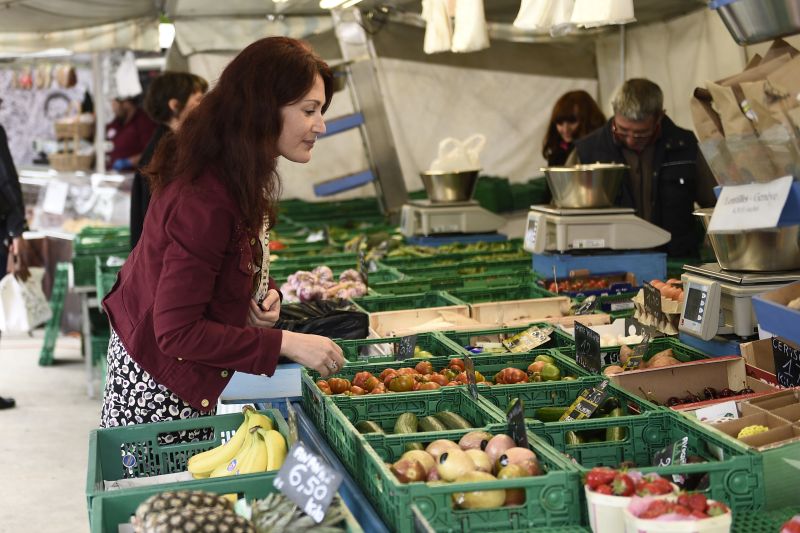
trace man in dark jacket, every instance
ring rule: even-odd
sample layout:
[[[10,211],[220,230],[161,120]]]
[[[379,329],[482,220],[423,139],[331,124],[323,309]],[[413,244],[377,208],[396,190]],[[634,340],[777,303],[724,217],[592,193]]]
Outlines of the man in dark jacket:
[[[692,132],[679,127],[666,116],[663,107],[663,93],[657,84],[645,79],[629,79],[619,88],[612,101],[614,116],[602,127],[576,142],[576,146],[567,164],[603,162],[627,164],[630,168],[616,204],[635,209],[636,215],[672,233],[671,241],[665,247],[668,255],[681,258],[697,257],[702,236],[692,214],[696,202],[702,207],[714,206],[713,179],[698,149],[696,138]]]
[[[0,268],[5,274],[8,263],[9,250],[20,260],[14,264],[13,269],[22,280],[27,279],[28,274],[26,265],[20,262],[23,257],[22,248],[24,244],[22,234],[26,228],[25,213],[20,184],[14,163],[9,150],[5,129],[0,125],[0,240]],[[13,399],[0,397],[0,410],[14,407],[15,403]]]

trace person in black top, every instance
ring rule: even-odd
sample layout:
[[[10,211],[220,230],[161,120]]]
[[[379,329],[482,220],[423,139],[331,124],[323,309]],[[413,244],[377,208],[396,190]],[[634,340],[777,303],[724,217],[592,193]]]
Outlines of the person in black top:
[[[597,104],[590,94],[583,90],[569,91],[562,95],[554,106],[546,135],[544,139],[542,153],[547,162],[549,167],[558,166],[563,166],[574,146],[574,142],[602,126],[605,121],[605,117]]]
[[[150,202],[150,192],[148,184],[141,171],[150,161],[158,144],[164,135],[177,130],[186,114],[196,107],[208,88],[208,83],[202,77],[189,73],[168,71],[163,73],[150,83],[143,105],[145,111],[158,126],[143,152],[139,161],[137,173],[135,173],[131,196],[130,230],[131,234],[131,248],[135,247],[141,235],[145,216]]]
[[[671,233],[671,240],[664,248],[670,257],[697,258],[704,233],[692,214],[696,203],[703,207],[712,207],[716,202],[713,189],[715,182],[698,148],[697,139],[691,131],[680,128],[666,115],[663,106],[663,93],[658,85],[647,79],[628,79],[616,92],[612,101],[614,115],[604,126],[576,143],[575,149],[568,159],[567,164],[614,163],[627,164],[629,169],[616,205],[634,208],[637,216],[657,225]]]
[[[2,241],[0,248],[0,268],[7,272],[9,251],[16,260],[12,262],[11,269],[18,278],[24,281],[28,278],[29,274],[25,260],[26,255],[23,251],[25,244],[22,234],[27,228],[25,217],[25,211],[19,178],[11,155],[5,130],[0,124],[0,237]],[[14,407],[15,401],[11,398],[0,397],[0,410]]]

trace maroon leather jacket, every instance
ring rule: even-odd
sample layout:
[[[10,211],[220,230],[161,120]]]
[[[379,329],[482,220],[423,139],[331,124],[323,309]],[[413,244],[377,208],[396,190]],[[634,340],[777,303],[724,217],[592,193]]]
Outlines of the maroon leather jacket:
[[[272,375],[277,364],[282,338],[281,330],[246,326],[253,277],[252,246],[259,243],[243,228],[240,211],[222,183],[209,171],[192,181],[180,177],[152,199],[143,228],[142,237],[124,265],[112,290],[102,302],[112,326],[131,357],[159,383],[165,386],[195,408],[206,411],[213,408],[234,371]],[[269,288],[277,288],[271,278]]]

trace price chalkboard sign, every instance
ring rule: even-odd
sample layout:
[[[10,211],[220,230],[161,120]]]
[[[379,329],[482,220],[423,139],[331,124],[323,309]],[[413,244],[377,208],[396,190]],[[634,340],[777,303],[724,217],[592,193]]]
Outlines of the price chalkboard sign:
[[[575,323],[576,362],[585,369],[593,373],[599,374],[601,369],[600,335],[595,331],[575,320]]]
[[[401,338],[396,344],[395,355],[395,360],[399,361],[408,359],[414,356],[417,339],[417,335],[409,335]]]
[[[358,257],[357,270],[362,278],[364,284],[368,289],[369,285],[368,279],[369,269],[368,264],[366,260],[366,253],[361,249],[358,253]]]
[[[777,380],[782,387],[791,387],[800,386],[800,349],[796,348],[787,341],[779,337],[772,337],[772,343],[773,355]]]
[[[688,437],[685,436],[670,444],[666,447],[655,453],[652,462],[652,466],[669,467],[669,466],[686,464],[688,451]],[[684,475],[675,474],[672,476],[674,483],[683,483],[685,479]]]
[[[661,295],[660,291],[648,283],[644,283],[644,303],[646,312],[656,317],[660,320],[662,316]]]
[[[606,379],[593,388],[584,390],[573,402],[560,418],[559,421],[564,421],[581,420],[590,418],[603,402],[608,394],[606,391],[609,381]]]
[[[283,465],[279,471],[273,483],[274,487],[278,489],[316,522],[322,522],[334,496],[342,482],[342,475],[328,466],[321,458],[307,449],[301,442],[297,442],[292,447]]]
[[[478,391],[475,372],[473,360],[466,354],[463,359],[465,364],[465,373],[466,371],[468,389],[470,394],[474,400],[478,400]]]
[[[507,418],[509,434],[512,438],[518,447],[528,448],[528,440],[525,426],[523,401],[518,398],[513,398],[507,411]]]

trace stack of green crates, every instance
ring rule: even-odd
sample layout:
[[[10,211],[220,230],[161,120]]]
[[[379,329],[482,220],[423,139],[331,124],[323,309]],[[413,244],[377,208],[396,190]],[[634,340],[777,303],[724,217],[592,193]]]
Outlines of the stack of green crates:
[[[130,251],[130,232],[128,227],[86,227],[76,237],[73,243],[73,256],[72,260],[75,286],[94,286],[96,282],[96,257],[103,259],[112,256],[127,257]]]

